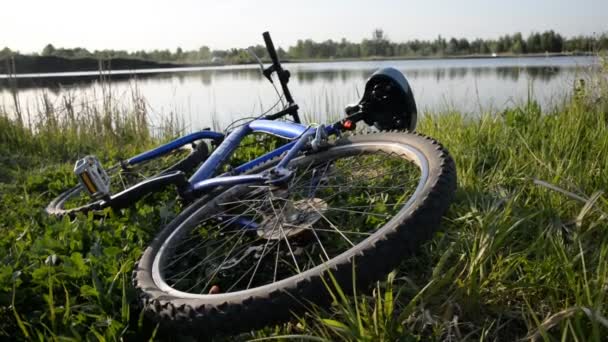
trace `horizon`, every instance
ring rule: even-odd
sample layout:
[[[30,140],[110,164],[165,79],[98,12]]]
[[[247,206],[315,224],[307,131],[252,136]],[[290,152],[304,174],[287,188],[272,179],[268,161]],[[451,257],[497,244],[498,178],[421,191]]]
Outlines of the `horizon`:
[[[162,1],[149,1],[145,7],[134,3],[108,0],[103,7],[66,0],[59,0],[52,3],[25,0],[5,5],[0,16],[0,32],[11,33],[0,38],[0,49],[5,46],[25,54],[38,53],[49,43],[58,48],[84,48],[90,51],[108,49],[129,51],[174,49],[193,50],[205,45],[214,50],[223,50],[264,44],[260,33],[270,31],[277,46],[285,49],[296,44],[297,40],[311,39],[318,42],[328,40],[339,41],[343,38],[355,43],[370,37],[374,29],[381,28],[390,41],[433,40],[440,35],[445,38],[493,39],[519,32],[526,38],[530,33],[553,30],[566,38],[582,35],[591,36],[608,32],[608,2],[596,0],[584,0],[574,3],[563,0],[541,0],[534,3],[518,0],[508,3],[470,0],[465,3],[443,3],[438,0],[431,0],[420,3],[379,0],[372,4],[360,0],[325,3],[318,0],[308,1],[305,6],[291,8],[276,0],[253,4],[242,0],[231,0],[220,3],[204,1],[185,0],[168,6]]]
[[[420,39],[414,38],[404,41],[399,41],[392,39],[389,35],[384,32],[386,39],[392,43],[407,43],[417,40],[423,42],[432,42],[440,37],[448,41],[453,38],[458,39],[464,38],[471,42],[476,39],[481,39],[487,42],[492,40],[496,41],[500,38],[508,35],[512,37],[515,34],[521,34],[523,39],[526,40],[530,34],[537,33],[541,34],[545,32],[552,31],[560,35],[565,39],[569,39],[582,36],[587,37],[599,38],[602,35],[608,34],[608,31],[600,33],[595,33],[587,35],[583,34],[570,36],[567,36],[556,30],[552,29],[544,31],[533,30],[526,34],[519,32],[506,32],[495,37],[481,38],[477,37],[472,39],[465,37],[450,36],[441,34],[434,38],[430,39]],[[129,53],[134,53],[138,51],[144,51],[148,52],[168,50],[174,52],[177,48],[181,48],[184,52],[197,50],[204,46],[208,47],[212,51],[227,51],[231,49],[244,49],[256,45],[263,46],[264,42],[246,46],[235,46],[222,49],[216,49],[207,45],[203,45],[189,49],[185,49],[180,46],[173,48],[166,47],[164,48],[159,48],[138,50],[120,49]],[[106,50],[111,51],[119,51],[119,49],[115,49],[111,47],[107,47],[93,50],[80,46],[69,46],[71,47],[62,46],[49,42],[55,49],[75,49],[82,48],[92,53]],[[372,30],[368,37],[363,37],[358,40],[349,40],[343,37],[336,39],[331,38],[319,40],[313,40],[314,43],[320,43],[330,41],[337,43],[344,39],[351,43],[360,44],[363,40],[372,38]],[[273,32],[270,32],[277,49],[281,48],[287,51],[291,47],[295,47],[299,40],[305,41],[312,38],[297,38],[292,45],[281,45],[277,44],[274,38]],[[27,55],[34,54],[40,54],[44,48],[43,46],[39,51],[26,51],[26,52],[11,48],[10,46],[0,46],[0,50],[6,47],[12,51]]]

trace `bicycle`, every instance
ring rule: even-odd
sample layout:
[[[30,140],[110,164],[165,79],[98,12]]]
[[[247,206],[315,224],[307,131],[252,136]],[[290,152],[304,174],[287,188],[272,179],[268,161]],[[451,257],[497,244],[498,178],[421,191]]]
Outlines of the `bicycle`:
[[[332,124],[313,127],[301,124],[263,119],[252,120],[229,133],[188,180],[182,171],[170,171],[136,186],[147,191],[153,188],[152,184],[175,184],[181,197],[191,200],[191,204],[159,231],[142,255],[133,272],[133,283],[146,316],[160,324],[162,328],[176,328],[181,332],[204,333],[245,331],[288,319],[291,313],[301,311],[310,303],[326,304],[331,298],[326,287],[333,279],[346,291],[352,290],[353,278],[358,286],[365,286],[382,277],[398,265],[402,258],[415,252],[420,244],[431,238],[448,206],[456,188],[456,172],[454,163],[448,152],[437,141],[413,132],[416,125],[416,104],[407,79],[398,70],[387,68],[375,72],[367,82],[363,96],[357,104],[346,107],[346,117]],[[217,176],[218,172],[245,137],[255,132],[279,136],[291,140],[280,147]],[[282,69],[269,33],[263,35],[272,65],[263,71],[266,76],[276,72],[289,106],[286,113],[298,113],[288,88],[289,71]],[[350,134],[361,121],[378,129],[376,133]]]
[[[163,229],[145,251],[135,269],[133,279],[146,313],[164,325],[200,331],[237,331],[256,328],[285,319],[294,310],[307,302],[324,302],[329,298],[326,288],[328,269],[339,284],[348,287],[352,282],[354,258],[357,264],[356,281],[361,284],[367,284],[387,273],[398,264],[402,257],[413,253],[419,244],[431,237],[448,205],[456,187],[455,165],[447,152],[437,141],[412,133],[381,133],[339,137],[332,142],[328,137],[352,130],[360,120],[381,129],[415,129],[416,107],[411,90],[404,76],[395,69],[384,69],[375,73],[368,82],[362,99],[357,105],[346,107],[347,117],[331,125],[312,128],[300,124],[255,120],[232,132],[192,177],[184,191],[199,197],[218,187],[226,189],[219,194],[199,198]],[[291,142],[263,156],[235,168],[232,174],[211,178],[218,166],[222,164],[242,139],[251,132],[263,132],[289,138]],[[288,75],[281,67],[269,35],[265,32],[264,39],[273,63],[268,70],[277,71],[286,97],[291,98],[287,87]]]

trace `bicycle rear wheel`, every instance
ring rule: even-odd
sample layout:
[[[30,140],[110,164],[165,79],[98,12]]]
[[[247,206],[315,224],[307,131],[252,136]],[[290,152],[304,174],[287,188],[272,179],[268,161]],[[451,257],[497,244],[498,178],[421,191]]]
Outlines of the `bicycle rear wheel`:
[[[125,166],[121,164],[117,164],[111,167],[106,170],[111,180],[111,193],[115,194],[131,187],[149,178],[165,173],[176,171],[190,172],[192,170],[208,157],[209,151],[206,143],[202,141],[196,144],[187,145],[168,153],[132,166]],[[63,192],[49,203],[45,210],[49,215],[58,216],[68,215],[72,216],[80,212],[84,213],[95,210],[104,209],[100,206],[101,200],[92,199],[80,183],[79,184]],[[114,206],[115,210],[120,208]]]
[[[205,198],[194,203],[162,230],[145,252],[134,272],[134,282],[147,314],[165,327],[179,327],[180,331],[193,330],[233,332],[256,328],[289,318],[290,312],[301,310],[306,302],[323,303],[329,298],[324,284],[329,270],[341,286],[348,291],[352,282],[353,262],[357,265],[355,277],[359,285],[366,285],[388,273],[432,235],[448,206],[456,187],[456,175],[453,161],[447,152],[436,141],[414,134],[383,133],[357,136],[339,140],[328,150],[294,159],[289,166],[296,173],[285,190],[263,186],[236,186],[211,199]]]

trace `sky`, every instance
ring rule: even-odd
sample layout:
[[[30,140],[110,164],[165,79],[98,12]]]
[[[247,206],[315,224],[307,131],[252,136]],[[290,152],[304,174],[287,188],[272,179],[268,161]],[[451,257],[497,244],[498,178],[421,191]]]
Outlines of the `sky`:
[[[433,39],[440,35],[444,37],[494,38],[507,33],[521,32],[526,36],[532,31],[554,30],[566,36],[608,32],[608,0],[428,0],[418,1],[400,0],[248,0],[174,0],[170,1],[144,0],[9,0],[0,7],[0,48],[5,46],[23,52],[40,52],[46,44],[51,43],[56,47],[83,47],[91,50],[108,48],[132,51],[183,47],[184,50],[196,49],[205,44],[214,50],[263,44],[261,33],[269,30],[276,45],[286,48],[295,44],[297,40],[310,38],[317,41],[345,38],[357,42],[369,37],[375,28],[383,29],[388,38],[394,41],[405,41],[413,39]]]

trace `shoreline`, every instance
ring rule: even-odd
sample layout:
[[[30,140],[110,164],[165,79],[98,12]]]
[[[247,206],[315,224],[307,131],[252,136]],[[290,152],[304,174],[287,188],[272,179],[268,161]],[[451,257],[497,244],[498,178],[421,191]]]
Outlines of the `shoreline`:
[[[217,66],[222,64],[212,63],[182,64],[167,62],[159,62],[147,60],[123,58],[106,59],[84,58],[67,58],[52,56],[35,56],[17,55],[10,59],[6,58],[0,60],[0,78],[9,78],[14,77],[19,78],[23,75],[31,75],[34,77],[39,77],[46,74],[77,73],[83,73],[110,74],[113,72],[124,72],[140,70],[166,69],[192,67]]]
[[[68,59],[59,57],[25,56],[20,55],[15,61],[14,73],[7,59],[0,60],[0,79],[16,78],[20,79],[54,77],[72,77],[79,73],[86,73],[82,76],[134,74],[140,71],[178,69],[250,65],[255,65],[255,63],[230,64],[226,63],[168,63],[134,59],[121,59],[99,60],[91,58]],[[349,62],[429,60],[491,59],[536,58],[567,57],[576,57],[595,56],[590,53],[534,53],[534,54],[468,55],[446,56],[411,56],[389,57],[347,58],[321,59],[286,59],[280,62],[285,64],[308,63],[326,63]],[[267,65],[269,61],[264,61]]]
[[[285,64],[292,63],[317,63],[324,62],[328,63],[337,62],[366,61],[396,61],[419,60],[434,60],[467,59],[501,59],[524,58],[540,58],[563,57],[579,57],[596,56],[592,53],[569,53],[564,52],[560,53],[541,53],[519,54],[518,55],[512,54],[486,55],[475,54],[471,55],[457,55],[435,56],[407,56],[383,57],[351,58],[319,59],[304,59],[300,60],[296,59],[289,59],[280,62]]]

